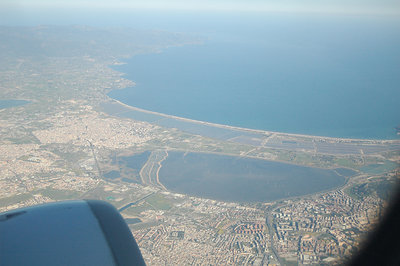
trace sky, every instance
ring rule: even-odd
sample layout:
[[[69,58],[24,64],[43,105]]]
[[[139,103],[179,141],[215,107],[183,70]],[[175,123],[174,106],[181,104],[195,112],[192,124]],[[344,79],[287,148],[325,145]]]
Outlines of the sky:
[[[236,0],[234,1],[222,0],[134,0],[2,0],[0,3],[0,8],[26,9],[33,8],[80,8],[84,9],[88,8],[143,9],[193,10],[208,11],[267,11],[290,12],[337,13],[384,14],[400,15],[400,0]]]

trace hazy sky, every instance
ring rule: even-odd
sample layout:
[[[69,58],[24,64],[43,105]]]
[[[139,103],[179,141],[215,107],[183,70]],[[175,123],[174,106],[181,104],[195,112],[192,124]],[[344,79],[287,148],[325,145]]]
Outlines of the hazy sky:
[[[4,7],[19,8],[30,8],[34,7],[43,8],[124,8],[139,9],[143,8],[150,9],[193,10],[240,11],[266,11],[301,12],[357,13],[388,14],[400,14],[400,0],[237,0],[233,1],[223,0],[2,0],[0,3],[0,8]]]

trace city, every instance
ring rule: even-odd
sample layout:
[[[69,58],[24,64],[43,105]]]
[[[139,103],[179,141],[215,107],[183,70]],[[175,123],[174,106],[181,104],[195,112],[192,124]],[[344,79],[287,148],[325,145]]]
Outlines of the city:
[[[148,265],[201,265],[205,264],[264,265],[281,264],[285,265],[334,264],[342,262],[356,252],[361,242],[383,215],[391,190],[399,180],[398,163],[400,159],[400,140],[356,140],[306,136],[274,132],[254,131],[168,117],[168,123],[161,125],[159,121],[166,116],[151,114],[162,117],[155,122],[120,116],[126,108],[107,97],[109,90],[133,86],[133,82],[125,78],[110,66],[120,63],[116,58],[121,55],[114,51],[112,56],[47,56],[39,58],[15,57],[2,53],[3,63],[0,72],[0,98],[27,100],[28,104],[0,109],[0,212],[53,201],[75,199],[99,199],[108,201],[116,207],[127,221]],[[332,189],[298,197],[285,198],[268,202],[227,202],[187,195],[170,191],[160,182],[159,173],[170,151],[189,153],[216,154],[283,162],[302,166],[341,170],[346,180],[344,184]],[[123,158],[144,153],[150,154],[143,164],[132,165],[117,163]],[[164,46],[194,42],[173,39],[165,41]],[[113,171],[120,173],[117,177],[107,177]],[[110,113],[110,106],[119,110]]]

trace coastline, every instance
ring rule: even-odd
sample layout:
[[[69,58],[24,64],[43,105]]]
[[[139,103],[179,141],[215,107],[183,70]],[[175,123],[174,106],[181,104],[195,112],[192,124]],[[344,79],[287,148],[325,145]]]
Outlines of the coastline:
[[[245,132],[267,135],[275,134],[280,136],[302,138],[318,140],[339,142],[361,142],[367,144],[400,144],[400,139],[368,139],[346,138],[341,138],[324,136],[310,135],[291,133],[280,132],[246,128],[239,127],[228,125],[220,124],[204,121],[197,120],[166,114],[144,109],[129,105],[108,96],[110,102],[113,102],[127,109],[143,113],[150,114],[162,117],[181,121],[196,124],[212,127]]]
[[[266,121],[271,121],[269,124],[260,119],[261,123],[250,123],[249,114],[241,116],[243,107],[247,111],[246,105],[240,105],[234,109],[240,109],[236,113],[242,122],[237,123],[235,119],[230,118],[229,115],[224,115],[216,116],[217,113],[208,115],[208,108],[202,110],[204,117],[195,113],[191,114],[187,109],[192,103],[193,96],[190,95],[186,100],[180,98],[180,101],[188,101],[189,105],[182,106],[182,110],[177,112],[173,109],[163,108],[165,100],[162,100],[160,105],[153,103],[151,94],[142,93],[138,93],[136,97],[141,97],[141,103],[151,103],[143,105],[128,99],[125,93],[119,94],[110,93],[107,96],[116,102],[135,111],[159,116],[180,121],[233,130],[237,130],[261,134],[278,134],[281,136],[311,138],[317,140],[337,141],[346,142],[371,142],[388,143],[400,141],[400,135],[396,134],[395,126],[393,122],[382,124],[370,119],[364,111],[360,116],[356,116],[347,122],[346,117],[341,116],[330,118],[335,125],[325,124],[320,124],[321,116],[326,120],[326,114],[315,117],[315,121],[309,113],[303,113],[310,115],[302,118],[301,122],[296,123],[296,113],[292,111],[286,115],[287,119],[278,115],[271,115],[277,110],[279,111],[281,105],[277,106],[273,105],[273,110],[269,109],[269,114],[265,114],[257,108],[253,113],[255,117],[259,116]],[[151,57],[148,61],[142,59],[127,61],[123,64],[133,65],[133,68],[115,68],[114,70],[123,74],[124,78],[134,82],[138,79],[142,83],[148,83],[150,93],[158,94],[157,90],[153,89],[164,85],[152,82],[151,76],[144,75],[140,69],[147,66],[148,62],[155,63]],[[179,57],[178,49],[174,54],[165,53],[164,48],[160,52],[167,54],[165,58],[161,62],[168,62],[170,56]],[[170,90],[179,94],[183,92],[172,89],[181,85],[175,85]],[[207,88],[216,86],[215,82],[211,83],[207,83]],[[180,76],[168,75],[168,77],[178,80]],[[328,101],[332,101],[337,98],[328,96]],[[335,123],[336,120],[339,121],[345,120],[345,125],[341,123]],[[131,75],[133,70],[140,76]],[[364,121],[371,121],[364,126]],[[193,71],[199,69],[190,69],[192,73],[197,71]],[[182,50],[184,55],[189,51]],[[126,90],[129,96],[130,87]],[[276,95],[285,98],[290,98],[282,95]],[[137,64],[141,64],[144,66],[139,68]],[[226,94],[230,94],[228,90],[223,92]],[[250,105],[258,101],[253,100]],[[273,121],[280,120],[278,124]],[[265,119],[269,115],[271,119]],[[147,91],[147,89],[141,90],[138,91]],[[165,95],[172,95],[169,92]],[[310,119],[303,119],[308,116]],[[163,75],[159,80],[163,80]],[[219,118],[214,120],[214,116]],[[191,84],[185,79],[186,83]],[[313,101],[317,103],[322,101]],[[298,108],[299,111],[304,108]]]

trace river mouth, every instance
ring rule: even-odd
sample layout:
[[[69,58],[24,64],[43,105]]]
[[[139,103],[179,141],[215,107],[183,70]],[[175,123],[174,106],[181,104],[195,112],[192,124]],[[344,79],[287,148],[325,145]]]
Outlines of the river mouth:
[[[160,182],[169,190],[175,192],[193,196],[231,202],[243,202],[247,203],[256,202],[267,202],[306,195],[333,189],[344,184],[347,178],[334,170],[316,168],[294,165],[285,163],[248,158],[222,155],[199,153],[169,152],[168,158],[163,163],[160,173]]]

